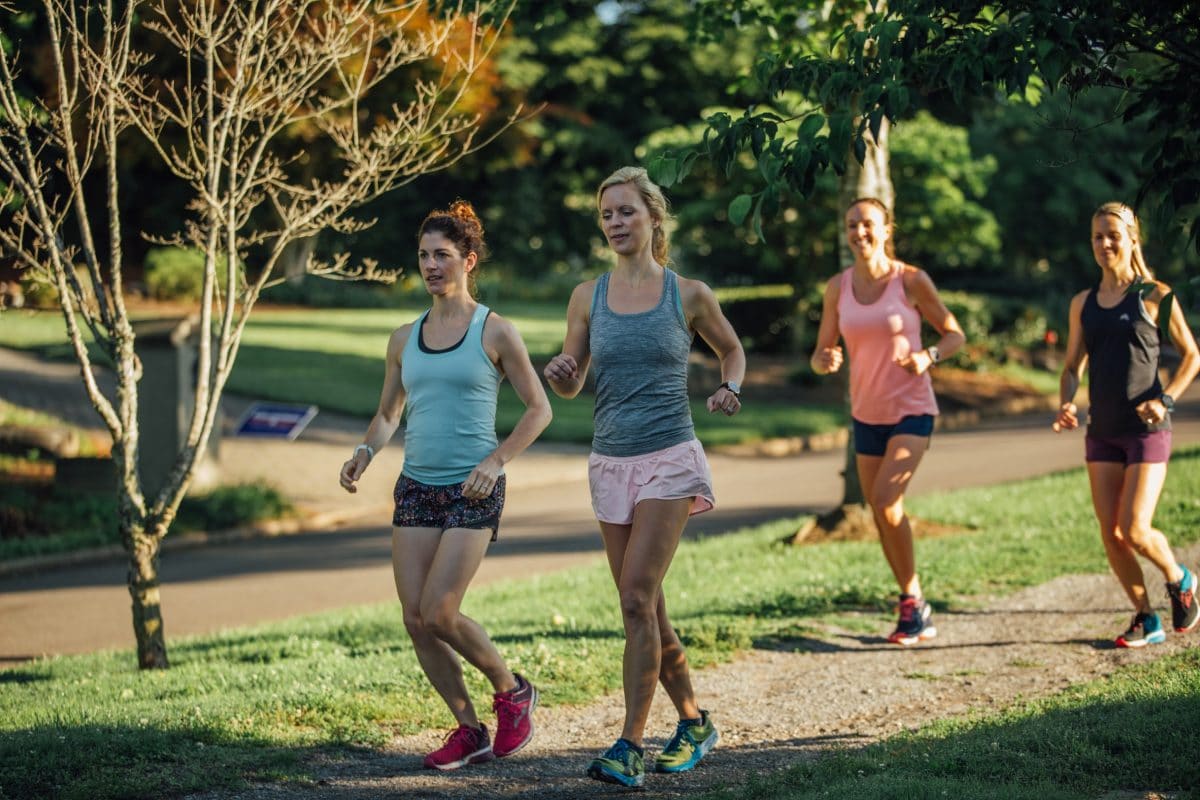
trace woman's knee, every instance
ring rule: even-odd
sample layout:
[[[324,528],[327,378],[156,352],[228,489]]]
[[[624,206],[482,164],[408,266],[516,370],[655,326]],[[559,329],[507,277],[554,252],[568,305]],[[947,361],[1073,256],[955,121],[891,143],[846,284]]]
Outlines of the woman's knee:
[[[1145,552],[1149,547],[1155,531],[1148,520],[1138,519],[1131,519],[1126,521],[1119,527],[1119,531],[1127,542],[1126,546],[1130,546],[1139,552]]]
[[[442,602],[422,606],[421,615],[425,629],[430,634],[440,639],[445,640],[452,638],[456,630],[459,617],[459,610],[457,604]]]
[[[641,587],[621,587],[619,591],[620,595],[620,607],[624,617],[634,619],[656,619],[657,591],[649,591]]]
[[[868,499],[873,512],[878,522],[891,528],[898,527],[903,522],[905,514],[903,501],[903,497],[897,497],[889,492],[876,494]]]
[[[417,641],[433,635],[429,630],[425,623],[424,619],[418,610],[414,609],[413,610],[405,609],[403,613],[403,619],[404,625],[411,639]]]

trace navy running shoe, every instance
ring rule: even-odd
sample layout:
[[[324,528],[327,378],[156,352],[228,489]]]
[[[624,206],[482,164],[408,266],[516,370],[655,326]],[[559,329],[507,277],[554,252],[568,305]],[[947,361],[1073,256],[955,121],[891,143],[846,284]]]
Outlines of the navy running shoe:
[[[936,637],[937,629],[932,623],[931,608],[923,598],[901,593],[899,607],[899,620],[895,631],[888,637],[888,641],[903,646],[910,646]]]

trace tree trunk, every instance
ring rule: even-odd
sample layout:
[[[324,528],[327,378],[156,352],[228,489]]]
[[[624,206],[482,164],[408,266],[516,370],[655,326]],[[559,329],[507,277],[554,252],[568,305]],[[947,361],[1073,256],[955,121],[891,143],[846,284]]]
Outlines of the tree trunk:
[[[798,544],[815,536],[822,537],[844,536],[854,538],[866,527],[874,528],[873,517],[867,505],[857,471],[853,429],[851,424],[845,452],[845,464],[843,470],[843,497],[840,505],[805,523],[790,539],[791,543]],[[869,133],[865,161],[861,165],[853,155],[847,159],[847,168],[840,181],[839,194],[839,213],[843,212],[856,198],[873,197],[884,203],[890,214],[894,206],[894,188],[890,178],[888,151],[888,122],[884,118],[877,140],[872,140]],[[840,263],[847,264],[854,262],[842,226],[838,225]],[[849,378],[843,378],[847,387],[846,401],[849,406]]]
[[[133,627],[137,646],[137,660],[140,669],[168,669],[168,663],[162,614],[158,573],[159,540],[142,531],[134,531],[131,535],[133,546],[131,550],[127,583],[132,602]]]

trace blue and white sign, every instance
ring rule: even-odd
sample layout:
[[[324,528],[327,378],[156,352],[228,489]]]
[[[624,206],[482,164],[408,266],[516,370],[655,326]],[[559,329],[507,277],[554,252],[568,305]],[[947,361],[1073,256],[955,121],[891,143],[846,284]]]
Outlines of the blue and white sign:
[[[318,407],[314,405],[296,405],[277,403],[260,402],[253,405],[243,414],[235,429],[235,435],[242,436],[277,437],[292,440],[296,439],[318,412]]]

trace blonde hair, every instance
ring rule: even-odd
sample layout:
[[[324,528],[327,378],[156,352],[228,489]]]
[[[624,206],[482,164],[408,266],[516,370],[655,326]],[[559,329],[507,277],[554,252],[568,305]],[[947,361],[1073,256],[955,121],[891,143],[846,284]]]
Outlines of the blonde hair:
[[[1092,219],[1104,215],[1113,216],[1123,223],[1131,242],[1131,264],[1136,276],[1145,280],[1153,280],[1153,275],[1146,262],[1141,246],[1142,239],[1140,223],[1134,211],[1129,206],[1115,201],[1102,204],[1093,214]]]
[[[613,186],[631,184],[637,189],[646,205],[653,220],[658,223],[653,229],[651,247],[652,256],[657,263],[664,266],[670,263],[669,248],[669,237],[666,231],[666,223],[672,220],[669,204],[660,187],[649,179],[647,171],[640,167],[625,166],[615,171],[599,185],[596,196],[597,210],[601,205],[602,197],[605,190]]]

